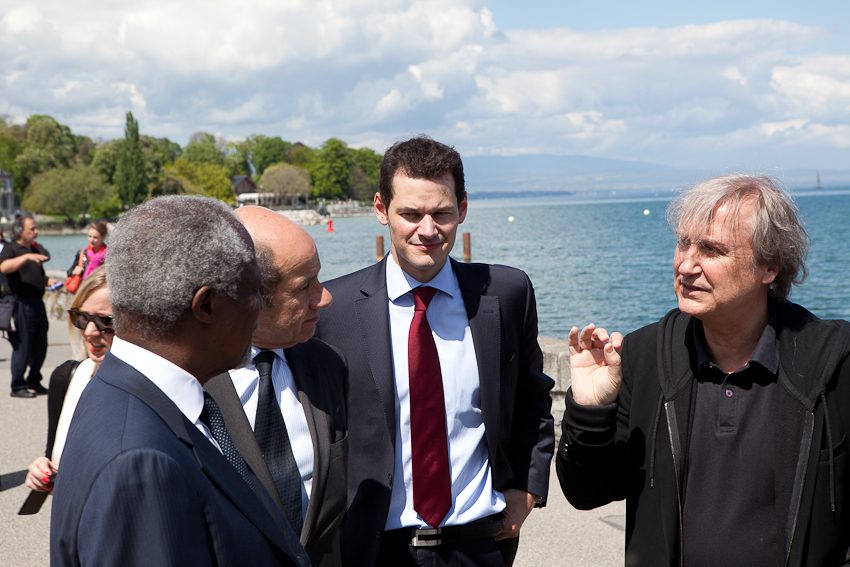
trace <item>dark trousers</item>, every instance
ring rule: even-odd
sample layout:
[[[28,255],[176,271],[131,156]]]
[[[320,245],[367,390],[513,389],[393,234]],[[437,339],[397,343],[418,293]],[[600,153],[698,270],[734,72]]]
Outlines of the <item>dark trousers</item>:
[[[430,547],[413,547],[406,545],[381,543],[375,567],[511,567],[517,551],[518,538],[496,541],[492,537]]]
[[[11,358],[12,391],[37,386],[42,378],[40,371],[46,355],[47,347],[48,320],[42,298],[24,298],[18,297],[15,316],[16,331],[9,333],[9,339],[13,350]],[[29,367],[29,375],[24,378],[27,367]]]

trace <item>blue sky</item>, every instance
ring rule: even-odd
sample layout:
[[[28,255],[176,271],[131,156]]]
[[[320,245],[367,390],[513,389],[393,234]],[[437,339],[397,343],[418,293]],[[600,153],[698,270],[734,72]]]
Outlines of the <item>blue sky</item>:
[[[0,9],[0,114],[19,122],[36,113],[49,113],[78,133],[107,140],[121,135],[126,110],[132,110],[144,133],[166,137],[185,145],[193,132],[203,130],[229,140],[259,133],[317,146],[331,136],[381,151],[398,138],[423,132],[455,146],[465,155],[585,155],[716,170],[789,168],[850,169],[850,1],[719,1],[699,4],[658,0],[632,1],[384,0],[242,0],[237,10],[226,0],[117,0],[108,4],[86,0],[5,0]]]

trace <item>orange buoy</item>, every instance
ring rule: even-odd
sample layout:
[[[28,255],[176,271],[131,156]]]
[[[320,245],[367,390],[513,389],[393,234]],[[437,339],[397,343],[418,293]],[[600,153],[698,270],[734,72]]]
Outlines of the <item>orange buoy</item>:
[[[333,223],[332,225],[332,220],[329,220],[328,222],[328,226],[326,230],[328,232],[334,232]]]

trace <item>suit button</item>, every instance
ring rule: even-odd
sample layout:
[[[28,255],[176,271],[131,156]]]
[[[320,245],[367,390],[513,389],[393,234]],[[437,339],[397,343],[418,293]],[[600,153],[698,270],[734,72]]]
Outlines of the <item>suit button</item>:
[[[376,531],[376,537],[379,541],[381,539],[382,533],[381,531]]]

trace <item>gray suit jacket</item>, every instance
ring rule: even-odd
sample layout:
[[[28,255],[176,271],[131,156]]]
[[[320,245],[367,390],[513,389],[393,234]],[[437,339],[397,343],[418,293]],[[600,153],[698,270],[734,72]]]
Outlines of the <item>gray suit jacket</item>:
[[[346,469],[348,450],[345,384],[347,379],[347,366],[343,355],[335,348],[315,338],[284,351],[296,384],[300,400],[305,412],[313,444],[314,460],[312,490],[300,540],[315,567],[337,567],[341,566],[339,531],[346,503]],[[208,381],[204,388],[214,397],[222,412],[227,429],[239,451],[267,489],[281,509],[283,508],[277,489],[257,443],[252,429],[228,374],[222,374]]]

